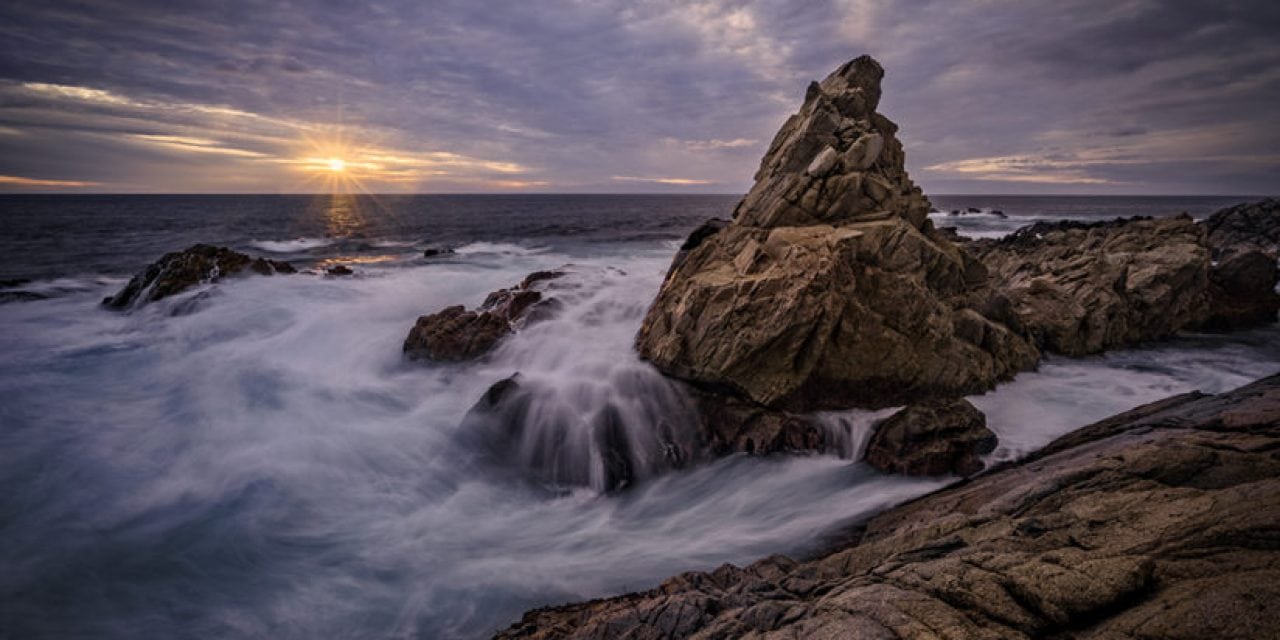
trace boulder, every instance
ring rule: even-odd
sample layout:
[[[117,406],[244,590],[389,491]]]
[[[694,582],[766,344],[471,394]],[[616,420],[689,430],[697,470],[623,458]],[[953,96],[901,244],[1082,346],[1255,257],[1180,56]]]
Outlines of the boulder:
[[[1014,318],[1005,320],[1028,331],[1043,350],[1076,356],[1168,337],[1183,329],[1201,326],[1209,316],[1209,251],[1203,228],[1186,215],[1167,218],[1138,218],[1091,223],[1074,222],[1040,223],[1026,227],[1002,239],[969,242],[963,246],[985,265],[996,293],[1010,301]]]
[[[1276,525],[1280,518],[1280,376],[1274,376],[1217,397],[1192,392],[1141,407],[1069,434],[1024,461],[997,467],[974,478],[887,511],[862,524],[838,545],[805,562],[774,555],[742,568],[733,565],[675,576],[650,590],[586,602],[536,609],[496,636],[501,639],[698,638],[1264,638],[1275,637],[1275,603],[1280,601],[1280,547],[1276,543]]]
[[[661,415],[644,411],[637,420],[623,413],[643,404],[631,398],[611,398],[600,406],[583,410],[584,398],[569,391],[574,400],[565,404],[557,395],[562,389],[549,388],[515,374],[492,385],[468,412],[459,431],[465,440],[491,457],[504,470],[516,469],[532,479],[562,485],[586,486],[605,491],[617,491],[634,485],[639,480],[716,456],[738,453],[757,455],[835,451],[837,443],[814,417],[777,411],[739,399],[688,388],[673,381],[664,381],[666,389],[639,391],[649,403],[660,407]],[[654,397],[666,393],[665,403]]]
[[[952,474],[971,475],[983,469],[979,456],[993,451],[997,444],[997,436],[987,428],[985,416],[968,401],[961,399],[931,401],[907,407],[875,425],[867,450],[865,459],[868,464],[882,472],[932,476]]]
[[[532,480],[557,485],[584,486],[603,491],[617,491],[632,486],[636,481],[668,470],[680,468],[708,452],[705,444],[699,440],[687,413],[674,408],[668,416],[628,413],[640,404],[633,399],[611,399],[586,412],[539,382],[526,380],[517,374],[493,384],[467,413],[459,430],[460,437],[506,473],[514,469]]]
[[[1202,222],[1208,233],[1209,244],[1213,250],[1215,259],[1221,259],[1232,253],[1259,249],[1274,256],[1280,254],[1280,199],[1266,199],[1257,202],[1245,203],[1218,211]]]
[[[540,271],[529,275],[518,286],[491,292],[477,310],[468,310],[462,305],[452,306],[436,313],[419,317],[403,343],[403,351],[409,359],[442,362],[457,362],[475,359],[493,350],[503,338],[514,332],[517,326],[538,319],[544,318],[546,314],[534,313],[539,308],[545,310],[558,304],[551,298],[544,299],[543,293],[536,285],[561,277],[565,271]]]
[[[1027,340],[969,305],[973,292],[986,286],[983,266],[934,229],[927,217],[930,205],[906,174],[896,125],[876,112],[883,70],[865,55],[844,65],[820,83],[811,84],[801,111],[786,122],[762,160],[753,188],[737,206],[731,224],[696,234],[674,262],[637,335],[638,352],[663,372],[712,389],[728,391],[754,403],[785,411],[901,405],[928,396],[952,396],[981,391],[1036,363],[1039,353]]]
[[[353,275],[354,271],[348,266],[341,264],[336,264],[326,269],[326,274],[330,276],[346,276]]]
[[[247,274],[271,275],[276,273],[291,274],[297,272],[289,263],[250,256],[227,248],[204,244],[196,244],[184,250],[166,254],[137,274],[116,294],[103,300],[103,305],[110,308],[121,309],[162,299],[180,293],[200,284],[215,282],[232,275]]]
[[[1279,274],[1275,257],[1259,250],[1233,251],[1211,268],[1209,276],[1210,309],[1208,317],[1199,327],[1208,330],[1227,331],[1275,322],[1280,305],[1280,297],[1275,290]]]

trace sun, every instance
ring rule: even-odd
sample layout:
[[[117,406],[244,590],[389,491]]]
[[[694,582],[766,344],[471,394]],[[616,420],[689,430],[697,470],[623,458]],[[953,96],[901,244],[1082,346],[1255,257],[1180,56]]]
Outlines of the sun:
[[[327,167],[329,171],[337,173],[345,171],[346,167],[346,162],[340,158],[333,157],[327,160]]]

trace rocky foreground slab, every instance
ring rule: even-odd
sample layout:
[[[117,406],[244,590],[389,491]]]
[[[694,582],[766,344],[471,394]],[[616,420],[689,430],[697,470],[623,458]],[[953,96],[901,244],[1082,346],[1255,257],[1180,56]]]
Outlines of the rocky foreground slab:
[[[532,611],[497,638],[1045,638],[1275,638],[1280,609],[1280,374],[1222,395],[1187,393],[1138,408],[1066,435],[1031,457],[890,510],[864,524],[853,543],[806,563],[775,555],[744,568],[726,565],[710,573],[684,573],[647,592]]]

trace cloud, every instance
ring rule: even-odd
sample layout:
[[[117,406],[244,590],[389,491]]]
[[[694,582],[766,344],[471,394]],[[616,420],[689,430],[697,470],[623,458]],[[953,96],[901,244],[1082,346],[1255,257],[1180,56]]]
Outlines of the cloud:
[[[0,175],[0,185],[12,185],[17,187],[28,188],[48,187],[59,188],[81,188],[95,186],[99,184],[93,182],[69,180],[40,179],[6,175]]]
[[[324,157],[317,144],[338,130],[355,169],[378,174],[388,190],[485,190],[500,180],[580,191],[610,191],[625,183],[680,190],[745,192],[765,142],[800,104],[806,85],[857,54],[872,53],[887,67],[882,111],[900,125],[911,173],[929,192],[1036,188],[1036,182],[1094,191],[1183,192],[1275,192],[1280,172],[1267,157],[1280,143],[1274,105],[1280,102],[1279,5],[1270,2],[1162,3],[1140,0],[1028,3],[1011,0],[694,0],[507,3],[499,11],[470,2],[389,0],[376,3],[193,1],[179,7],[151,0],[50,1],[0,4],[0,171],[6,175],[73,176],[111,190],[296,190],[306,166],[282,161]],[[692,176],[694,182],[620,181],[617,176]],[[1109,148],[1105,162],[1050,167],[1043,161],[1073,157],[1078,164]],[[963,171],[981,160],[1009,159],[990,171]],[[1194,131],[1179,150],[1158,142]],[[1147,162],[1123,160],[1120,152],[1150,155]],[[1197,166],[1195,156],[1221,159]]]
[[[611,179],[616,181],[629,182],[652,183],[658,184],[683,186],[711,184],[711,181],[698,179],[669,177],[645,177],[623,176],[612,176]]]

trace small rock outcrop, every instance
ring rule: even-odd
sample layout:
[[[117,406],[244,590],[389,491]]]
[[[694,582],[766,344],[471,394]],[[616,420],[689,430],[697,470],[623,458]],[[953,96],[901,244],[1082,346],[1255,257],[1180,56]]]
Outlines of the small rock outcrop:
[[[457,362],[475,359],[488,353],[520,324],[535,320],[540,316],[537,310],[548,311],[557,304],[553,298],[544,299],[542,290],[536,285],[564,276],[564,271],[539,271],[529,275],[517,286],[492,292],[477,310],[468,310],[462,305],[452,306],[436,313],[419,317],[403,343],[403,351],[409,359],[443,362]]]
[[[933,476],[953,474],[970,475],[982,470],[983,466],[979,456],[993,451],[997,444],[997,436],[987,428],[985,416],[968,401],[960,399],[930,401],[904,408],[876,425],[866,451],[865,461],[871,466],[886,473]]]
[[[1280,545],[1276,544],[1280,506],[1280,375],[1216,397],[1193,392],[1141,407],[1069,434],[1025,461],[996,468],[963,483],[884,512],[857,528],[853,540],[806,563],[775,555],[741,569],[727,564],[713,571],[679,574],[650,591],[529,611],[497,639],[678,638],[1154,638],[1275,638],[1276,603],[1280,601]]]
[[[1266,199],[1261,201],[1242,204],[1218,211],[1202,222],[1208,233],[1208,240],[1213,250],[1215,259],[1221,259],[1232,253],[1259,250],[1269,253],[1273,256],[1280,254],[1280,199]]]
[[[656,402],[662,412],[644,411],[632,429],[623,413],[638,404],[625,398],[584,413],[578,406],[565,411],[554,391],[539,387],[516,374],[493,384],[468,412],[459,431],[465,441],[486,454],[505,470],[517,469],[530,478],[559,485],[589,486],[604,491],[615,491],[634,485],[638,480],[704,460],[734,453],[757,455],[824,452],[837,447],[828,431],[814,417],[776,411],[736,398],[704,392],[665,380],[668,403]],[[652,402],[654,393],[641,393]]]
[[[762,160],[755,185],[737,207],[731,224],[697,233],[674,263],[636,338],[639,353],[665,373],[710,388],[729,390],[754,403],[789,411],[903,404],[929,396],[952,396],[981,391],[1036,363],[1039,353],[1024,337],[986,316],[968,301],[986,282],[985,268],[932,228],[926,217],[931,206],[905,172],[896,125],[876,112],[883,69],[865,55],[844,65],[820,83],[811,84],[800,112],[787,121]]]
[[[1014,318],[1008,321],[1029,332],[1043,350],[1074,356],[1096,353],[1112,348],[1169,337],[1180,330],[1200,326],[1208,319],[1210,254],[1203,230],[1188,215],[1166,218],[1140,218],[1094,223],[1039,223],[1020,230],[1001,240],[969,242],[964,246],[988,268],[994,289],[1011,303]]]
[[[688,422],[682,421],[678,411],[668,416],[643,416],[654,420],[644,422],[641,428],[629,428],[636,416],[624,414],[635,402],[607,403],[584,415],[578,407],[569,407],[552,391],[524,379],[517,373],[492,385],[466,415],[459,430],[460,437],[496,466],[506,471],[515,469],[531,480],[558,485],[584,486],[603,491],[616,491],[633,485],[636,481],[668,470],[680,468],[706,453],[706,447]]]
[[[296,273],[289,263],[250,256],[227,248],[204,244],[196,244],[184,250],[166,254],[137,274],[116,294],[103,300],[103,305],[111,308],[122,309],[143,303],[152,302],[177,294],[197,285],[217,281],[230,276],[245,273],[264,275]]]

